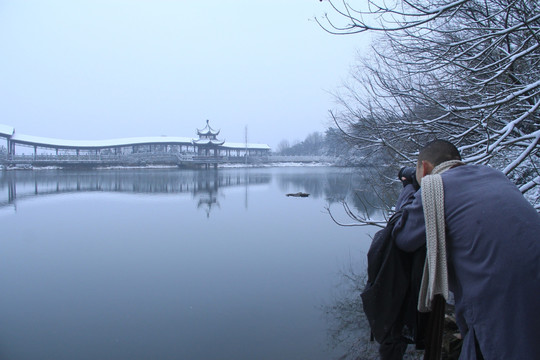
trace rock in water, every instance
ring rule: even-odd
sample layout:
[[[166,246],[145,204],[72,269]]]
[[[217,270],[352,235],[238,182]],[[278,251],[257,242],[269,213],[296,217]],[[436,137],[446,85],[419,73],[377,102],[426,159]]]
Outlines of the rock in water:
[[[311,194],[300,192],[296,193],[289,193],[285,195],[288,197],[307,197]]]

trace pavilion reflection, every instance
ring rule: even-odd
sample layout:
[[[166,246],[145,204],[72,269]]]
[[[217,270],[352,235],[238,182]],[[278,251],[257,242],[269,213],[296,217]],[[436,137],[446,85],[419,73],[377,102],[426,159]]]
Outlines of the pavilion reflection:
[[[315,198],[324,198],[329,205],[345,202],[358,211],[370,216],[378,214],[382,208],[388,207],[395,199],[387,184],[381,180],[373,181],[370,171],[359,169],[341,169],[335,168],[330,171],[324,168],[306,169],[238,169],[199,170],[153,169],[64,170],[21,170],[0,172],[0,208],[8,208],[25,199],[48,196],[57,194],[81,192],[112,192],[142,194],[191,194],[198,209],[204,209],[208,216],[215,209],[220,207],[219,200],[225,188],[238,187],[245,188],[245,207],[248,207],[248,189],[252,186],[267,184],[275,181],[284,194],[291,192],[304,192]]]
[[[271,183],[271,174],[250,174],[243,171],[212,171],[198,170],[182,171],[166,169],[159,169],[154,171],[142,170],[69,171],[63,170],[23,171],[5,171],[0,174],[0,208],[13,206],[15,209],[18,202],[28,199],[69,193],[86,192],[112,192],[142,194],[191,194],[197,205],[197,209],[204,209],[208,217],[213,209],[220,207],[218,199],[224,188],[233,187],[246,187],[246,197],[248,187]]]

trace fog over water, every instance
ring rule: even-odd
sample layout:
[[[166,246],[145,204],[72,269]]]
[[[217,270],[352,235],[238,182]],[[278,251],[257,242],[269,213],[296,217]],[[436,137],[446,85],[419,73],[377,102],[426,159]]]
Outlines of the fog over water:
[[[0,358],[8,359],[330,359],[342,354],[342,348],[332,351],[329,346],[329,320],[322,310],[339,295],[340,272],[351,267],[362,269],[373,228],[344,228],[334,224],[324,209],[327,204],[344,198],[353,199],[353,190],[362,190],[362,175],[351,169],[323,168],[272,168],[266,169],[223,169],[207,171],[163,169],[81,171],[3,171],[0,176],[0,225],[3,231],[0,259]],[[300,191],[311,193],[309,198],[285,197],[286,193]]]

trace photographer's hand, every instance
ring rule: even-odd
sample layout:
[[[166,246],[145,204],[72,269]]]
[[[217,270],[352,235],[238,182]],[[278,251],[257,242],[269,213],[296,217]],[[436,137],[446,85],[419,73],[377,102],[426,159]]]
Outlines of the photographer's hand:
[[[404,187],[410,184],[413,185],[414,189],[417,191],[420,187],[420,186],[417,181],[416,176],[416,169],[411,167],[402,167],[398,173],[398,178],[402,183]]]

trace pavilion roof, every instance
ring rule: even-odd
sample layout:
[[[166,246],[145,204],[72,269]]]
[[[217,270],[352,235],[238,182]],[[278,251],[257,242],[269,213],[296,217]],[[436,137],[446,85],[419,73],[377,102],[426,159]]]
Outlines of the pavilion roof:
[[[209,126],[209,120],[206,120],[206,126],[202,129],[197,129],[197,133],[199,136],[204,135],[212,135],[217,136],[220,132],[220,130],[215,130]]]
[[[193,139],[193,144],[200,145],[221,145],[226,141],[223,141],[215,139],[195,139],[194,141]]]

